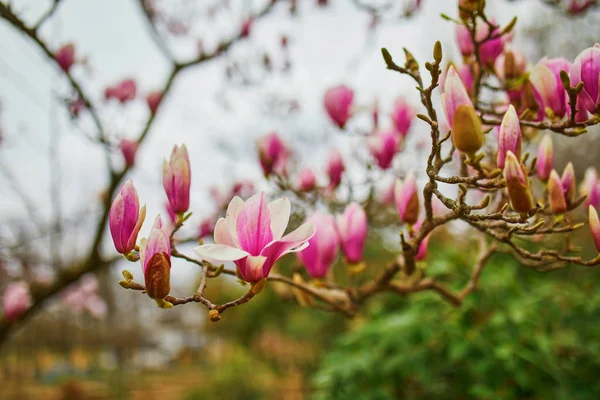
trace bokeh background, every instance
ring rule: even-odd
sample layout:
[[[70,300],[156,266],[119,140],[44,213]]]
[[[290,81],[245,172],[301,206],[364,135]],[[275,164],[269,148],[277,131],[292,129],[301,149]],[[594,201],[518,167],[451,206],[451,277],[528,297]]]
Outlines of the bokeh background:
[[[328,312],[300,307],[290,291],[273,283],[251,303],[229,310],[220,323],[209,323],[204,307],[194,304],[170,310],[158,309],[147,297],[120,289],[117,283],[124,267],[143,281],[140,267],[119,259],[111,268],[86,277],[76,290],[89,290],[96,302],[87,302],[63,292],[0,347],[0,399],[311,399],[596,399],[600,397],[600,299],[598,271],[574,267],[547,274],[528,270],[509,257],[495,255],[485,272],[479,289],[458,309],[427,293],[404,298],[383,295],[368,303],[363,312],[352,320]],[[325,89],[344,82],[355,90],[357,103],[369,110],[376,101],[385,116],[399,95],[418,105],[418,95],[410,81],[386,70],[379,51],[382,46],[399,55],[405,46],[420,60],[429,59],[434,41],[441,40],[446,59],[459,59],[452,23],[441,19],[440,14],[456,15],[455,0],[425,0],[412,15],[399,17],[412,2],[398,2],[375,21],[363,4],[381,7],[384,1],[282,1],[252,25],[250,37],[212,61],[190,68],[178,77],[130,171],[149,216],[165,212],[161,178],[162,162],[174,144],[186,143],[192,164],[192,217],[183,229],[184,236],[194,236],[203,219],[215,213],[214,191],[225,193],[235,180],[250,180],[260,189],[272,190],[274,185],[262,178],[255,147],[257,138],[275,130],[293,147],[295,164],[315,168],[324,184],[327,153],[337,147],[347,158],[365,158],[359,118],[350,132],[342,132],[329,122],[322,104]],[[71,91],[63,76],[29,39],[0,19],[0,291],[15,276],[52,280],[57,267],[85,254],[101,211],[99,203],[107,178],[104,153],[93,137],[91,120],[70,118],[65,101]],[[113,149],[112,162],[121,163],[118,145],[121,138],[135,138],[149,114],[142,95],[163,85],[171,67],[160,50],[137,0],[64,0],[39,33],[53,49],[73,41],[81,62],[72,72],[99,105]],[[519,17],[513,46],[523,51],[532,64],[544,56],[573,58],[600,38],[600,11],[593,9],[575,18],[538,0],[510,1],[488,1],[488,13],[504,26],[515,15]],[[177,59],[193,59],[200,46],[209,50],[238,31],[246,16],[264,7],[265,0],[207,1],[166,0],[154,2],[165,18],[160,33]],[[452,277],[459,287],[467,281],[476,250],[457,225],[435,234],[428,261],[428,273],[439,278]],[[570,159],[579,172],[591,165],[600,166],[598,133],[573,141],[556,139],[559,170]],[[394,257],[394,232],[372,229],[365,257],[370,270],[358,279],[366,280]],[[393,165],[399,175],[424,160],[420,144],[429,137],[424,124],[414,123],[406,148]],[[172,293],[183,297],[196,289],[200,273],[194,265],[175,260],[172,269]],[[129,104],[103,103],[104,88],[125,78],[136,79],[140,97]],[[211,280],[206,295],[222,303],[246,291],[233,279]],[[25,21],[37,21],[53,1],[17,0],[9,2]],[[279,272],[290,274],[299,264],[291,255],[279,263]],[[339,261],[333,271],[341,274],[344,267]],[[115,254],[108,240],[104,253]],[[590,242],[581,240],[587,253]],[[190,252],[192,244],[180,248]]]

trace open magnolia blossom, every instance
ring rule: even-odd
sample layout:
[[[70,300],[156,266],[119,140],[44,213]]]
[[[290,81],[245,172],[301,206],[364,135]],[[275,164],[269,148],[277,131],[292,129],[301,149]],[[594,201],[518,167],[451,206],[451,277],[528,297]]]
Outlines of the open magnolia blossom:
[[[225,218],[220,218],[216,223],[214,235],[214,244],[201,245],[194,250],[200,257],[220,261],[234,261],[243,279],[248,282],[257,282],[267,277],[275,262],[288,253],[301,251],[309,245],[308,241],[315,233],[315,226],[309,222],[305,223],[289,234],[283,236],[288,224],[291,210],[290,202],[286,197],[267,204],[265,192],[261,192],[244,201],[236,195],[229,204]]]

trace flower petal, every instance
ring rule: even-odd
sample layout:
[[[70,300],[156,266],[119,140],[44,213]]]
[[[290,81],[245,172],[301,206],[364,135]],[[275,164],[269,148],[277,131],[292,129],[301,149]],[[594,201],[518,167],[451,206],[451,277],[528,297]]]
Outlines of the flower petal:
[[[308,240],[312,238],[316,231],[315,227],[311,222],[307,222],[296,229],[279,240],[274,241],[270,243],[262,250],[261,255],[267,257],[267,261],[263,267],[264,276],[267,276],[272,266],[278,259],[291,252],[297,252],[303,250],[309,245]]]
[[[239,247],[239,242],[237,234],[237,219],[240,212],[244,205],[244,201],[239,197],[235,196],[230,202],[227,209],[225,221],[226,223],[226,227],[230,237],[234,244],[234,247]]]
[[[271,220],[267,206],[265,193],[261,192],[253,196],[245,202],[243,207],[240,211],[236,223],[236,230],[240,248],[255,256],[261,255],[261,250],[274,239],[271,230]]]
[[[207,244],[194,248],[194,252],[203,258],[210,258],[221,261],[233,261],[241,259],[249,255],[248,253],[238,248],[221,244]]]
[[[268,257],[260,256],[248,256],[235,262],[236,265],[243,279],[248,282],[257,282],[266,277],[263,270]]]
[[[286,197],[272,202],[268,204],[269,215],[271,219],[270,227],[272,232],[273,240],[279,240],[283,235],[288,224],[291,210],[291,206],[289,201]]]

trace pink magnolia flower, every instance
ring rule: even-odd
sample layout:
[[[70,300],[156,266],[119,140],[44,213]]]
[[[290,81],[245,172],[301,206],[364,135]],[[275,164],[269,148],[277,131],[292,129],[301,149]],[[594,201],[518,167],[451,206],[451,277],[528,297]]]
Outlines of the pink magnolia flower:
[[[351,89],[344,85],[341,85],[327,90],[324,97],[324,106],[327,113],[333,122],[340,127],[342,130],[350,117],[354,94]]]
[[[600,253],[600,223],[597,211],[591,204],[588,208],[589,214],[589,223],[593,238],[595,243],[596,248]]]
[[[410,129],[413,120],[416,114],[415,108],[411,105],[403,98],[399,98],[395,103],[392,111],[391,116],[394,126],[396,130],[402,137],[406,137]]]
[[[501,80],[518,78],[523,75],[527,69],[527,60],[525,56],[522,52],[515,49],[506,48],[504,52],[497,57],[494,66],[495,72]]]
[[[398,149],[399,143],[399,139],[396,133],[392,131],[382,131],[369,137],[367,143],[368,148],[380,168],[385,169],[389,168]]]
[[[172,151],[169,162],[164,160],[163,166],[163,186],[174,213],[179,214],[186,212],[189,208],[190,196],[191,173],[189,157],[185,145],[179,146],[175,145]]]
[[[173,224],[175,224],[177,220],[177,216],[173,209],[169,200],[167,199],[165,202],[164,206],[168,217],[169,217],[169,221]]]
[[[451,127],[453,124],[454,115],[458,107],[464,105],[473,107],[471,100],[463,82],[452,65],[449,67],[445,80],[442,97],[442,102],[447,122]]]
[[[220,218],[216,223],[214,235],[215,244],[206,244],[193,249],[200,257],[223,261],[234,261],[243,279],[248,282],[257,282],[268,276],[271,269],[277,260],[289,253],[301,251],[308,246],[308,241],[316,233],[313,223],[307,222],[289,234],[283,236],[289,220],[291,206],[286,197],[267,204],[265,192],[263,192],[253,196],[244,202],[240,197],[234,197],[229,204],[225,218]]]
[[[258,140],[259,160],[265,176],[266,177],[270,175],[274,172],[279,175],[285,175],[287,167],[287,163],[289,156],[289,150],[277,133],[273,132],[262,137]]]
[[[554,153],[553,149],[552,140],[549,134],[545,134],[539,144],[536,164],[537,176],[541,181],[546,182],[549,177],[554,165]]]
[[[504,48],[504,40],[500,35],[500,31],[497,27],[493,29],[492,34],[493,39],[487,41],[481,44],[480,49],[480,56],[482,63],[489,66],[494,65],[495,60],[502,52]],[[474,53],[475,48],[468,29],[466,26],[461,24],[462,25],[457,25],[456,38],[460,50],[464,57],[468,57]],[[479,17],[476,22],[475,40],[480,42],[487,38],[491,28]],[[494,19],[490,19],[490,23],[495,24]]]
[[[136,95],[137,87],[135,81],[132,79],[126,79],[121,82],[115,85],[107,87],[105,90],[105,99],[108,100],[112,98],[116,99],[122,104],[123,104],[134,99]]]
[[[600,181],[596,169],[590,166],[585,172],[584,177],[579,189],[581,195],[587,196],[584,203],[586,207],[591,205],[595,208],[600,207]]]
[[[146,102],[151,113],[151,114],[155,114],[161,102],[163,94],[161,91],[154,91],[149,93],[146,97]]]
[[[468,64],[461,64],[457,66],[451,63],[447,68],[440,76],[439,82],[439,86],[443,89],[445,86],[446,79],[451,65],[455,70],[463,83],[468,93],[471,93],[473,89],[474,80],[472,72]]]
[[[9,284],[3,295],[3,313],[5,318],[9,321],[13,321],[19,318],[22,314],[28,310],[31,305],[31,298],[28,284],[25,282],[14,282]]]
[[[132,251],[135,247],[138,234],[140,230],[146,214],[146,209],[145,204],[140,210],[138,195],[131,179],[128,179],[123,186],[115,198],[110,209],[109,224],[112,237],[116,250],[122,254],[126,254]]]
[[[353,202],[346,207],[344,213],[336,217],[336,227],[342,250],[346,258],[349,263],[357,263],[361,261],[363,257],[363,252],[367,234],[367,217],[365,212],[361,206],[357,203]]]
[[[414,258],[416,261],[423,260],[427,257],[427,251],[430,239],[431,234],[428,234],[421,242],[418,249],[417,253]],[[418,221],[414,226],[414,231],[417,232],[421,229],[422,221]]]
[[[245,19],[242,24],[240,36],[243,37],[248,37],[250,34],[253,22],[253,18],[250,17]]]
[[[600,105],[599,76],[600,74],[600,44],[596,43],[593,47],[586,49],[579,54],[572,65],[570,72],[570,78],[571,86],[575,86],[581,82],[585,83],[579,95],[583,108],[593,114]]]
[[[335,227],[335,220],[333,216],[317,212],[307,220],[315,226],[316,231],[313,237],[308,241],[309,246],[296,254],[305,267],[312,278],[323,278],[332,264],[335,260],[339,251],[339,239]]]
[[[553,59],[543,58],[533,69],[530,74],[530,79],[535,88],[540,94],[545,105],[551,109],[555,115],[561,118],[567,113],[568,101],[568,95],[562,84],[560,76],[560,72],[564,70],[566,72],[570,71],[571,67],[569,61],[563,58],[557,58]]]
[[[299,175],[298,180],[298,189],[301,191],[309,191],[313,190],[316,186],[316,177],[313,171],[307,168],[302,171]]]
[[[386,205],[390,205],[395,204],[395,187],[396,179],[387,182],[383,185],[379,191],[377,197],[380,204]]]
[[[497,164],[499,168],[504,169],[505,159],[507,151],[512,151],[519,160],[521,156],[521,132],[519,118],[513,105],[510,105],[503,118],[499,131],[498,145]]]
[[[506,155],[503,174],[507,184],[507,190],[510,201],[511,207],[516,211],[523,214],[528,213],[534,206],[533,198],[531,192],[530,187],[525,168],[520,162],[518,158],[509,150]]]
[[[461,53],[464,57],[468,57],[472,55],[474,51],[474,46],[472,41],[470,35],[469,29],[465,25],[461,24],[456,24],[456,39],[459,49]]]
[[[419,204],[418,189],[414,173],[411,169],[407,175],[404,181],[397,179],[395,185],[394,192],[394,196],[397,210],[402,221],[408,224],[414,224],[417,222],[419,215]]]
[[[75,62],[75,46],[71,43],[62,46],[56,53],[54,57],[56,61],[64,72],[69,72],[70,69]]]
[[[341,183],[342,175],[345,170],[344,162],[341,155],[336,149],[330,152],[329,156],[326,170],[329,177],[330,183],[329,188],[336,188]]]
[[[120,143],[120,149],[124,158],[127,167],[132,167],[135,162],[136,151],[137,153],[138,142],[133,140],[126,139],[122,139]]]
[[[149,235],[147,240],[145,237],[140,240],[140,249],[139,254],[145,281],[146,291],[150,298],[159,300],[165,298],[170,292],[171,247],[170,242],[169,233],[160,216],[158,214]]]

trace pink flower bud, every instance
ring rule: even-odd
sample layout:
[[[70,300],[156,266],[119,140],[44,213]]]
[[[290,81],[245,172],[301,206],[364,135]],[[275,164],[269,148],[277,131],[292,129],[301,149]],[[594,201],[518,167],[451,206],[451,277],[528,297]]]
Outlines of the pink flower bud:
[[[177,214],[181,214],[187,211],[189,207],[190,195],[191,173],[189,157],[185,145],[179,146],[175,145],[172,151],[169,162],[165,160],[163,164],[163,185],[168,199],[172,207],[173,211]]]
[[[154,299],[163,299],[169,294],[170,290],[171,248],[169,234],[164,226],[160,215],[158,215],[149,234],[148,239],[144,238],[140,239],[140,249],[139,253],[145,280],[146,291],[149,296]]]
[[[510,105],[502,120],[499,132],[498,149],[497,162],[498,168],[503,169],[505,164],[505,158],[508,151],[512,151],[519,160],[521,156],[521,132],[519,119],[515,109],[512,105]]]
[[[589,223],[590,227],[597,251],[600,252],[600,223],[597,211],[591,204],[588,208],[589,214]]]
[[[28,310],[31,305],[31,298],[28,284],[24,282],[15,282],[8,285],[3,295],[3,311],[4,317],[9,321],[16,321],[22,314]]]
[[[207,236],[213,233],[214,232],[215,222],[213,218],[212,217],[208,217],[203,220],[202,221],[199,228],[199,238],[202,238]]]
[[[472,41],[470,35],[469,29],[465,25],[461,24],[456,24],[456,40],[460,51],[463,57],[468,57],[472,55],[474,51],[474,46]]]
[[[309,246],[296,254],[302,263],[303,263],[311,277],[316,278],[323,278],[336,258],[339,251],[339,239],[335,227],[335,220],[333,216],[317,212],[307,220],[315,226],[316,231],[313,237],[308,241]]]
[[[472,102],[465,87],[465,86],[453,66],[449,67],[444,84],[444,88],[442,96],[442,102],[447,122],[451,126],[452,126],[455,113],[459,106],[464,105],[472,106]]]
[[[299,174],[298,181],[299,179],[298,188],[299,190],[304,192],[313,190],[316,186],[316,177],[311,169],[305,169]]]
[[[395,204],[395,186],[396,180],[394,179],[384,185],[378,193],[377,197],[379,202],[384,205],[391,205]]]
[[[555,115],[561,118],[568,112],[568,95],[562,84],[560,76],[561,71],[569,72],[571,68],[570,62],[564,58],[559,58],[549,59],[545,57],[538,63],[545,66],[552,72],[555,81],[555,85],[550,84],[543,89],[537,87],[534,77],[530,78],[542,96],[544,103],[547,107],[550,107]],[[587,115],[581,114],[585,116],[584,120],[587,119]],[[549,76],[544,78],[547,82]],[[542,75],[547,75],[547,73],[542,73]],[[555,92],[551,92],[553,88]]]
[[[406,137],[410,129],[413,120],[416,114],[414,107],[409,104],[404,98],[399,98],[395,103],[392,111],[391,116],[394,126],[396,130],[402,137]]]
[[[287,147],[280,137],[274,132],[273,132],[264,136],[258,140],[259,160],[265,177],[267,177],[273,173],[280,175],[285,175],[287,168],[287,161],[289,157],[289,151]]]
[[[487,41],[480,46],[480,55],[481,61],[484,65],[493,66],[496,59],[503,51],[504,47],[504,42],[499,29],[495,28],[492,32],[493,39]],[[481,18],[477,18],[477,24],[475,38],[478,41],[482,41],[488,37],[491,28]],[[495,20],[490,17],[490,23],[495,24]]]
[[[459,76],[463,83],[468,93],[471,93],[473,89],[474,80],[473,75],[469,66],[470,65],[464,64],[462,64],[457,67],[457,71]]]
[[[329,177],[330,183],[329,187],[336,188],[341,183],[342,175],[345,170],[344,163],[341,154],[337,150],[333,150],[329,155],[328,162],[326,170]]]
[[[427,251],[430,239],[431,234],[428,234],[421,242],[418,249],[417,253],[414,258],[416,261],[423,260],[427,257]],[[414,226],[414,230],[417,232],[419,231],[421,227],[422,221],[418,221]]]
[[[108,100],[112,98],[116,99],[122,104],[123,104],[134,99],[136,96],[137,87],[135,81],[131,79],[127,79],[115,85],[109,87],[105,89],[105,99]]]
[[[571,204],[574,200],[576,188],[575,178],[575,174],[573,165],[570,161],[566,166],[563,172],[561,179],[562,188],[564,193],[567,204]]]
[[[243,37],[248,37],[250,34],[253,21],[253,18],[248,18],[243,21],[240,36]]]
[[[389,168],[398,149],[399,139],[396,133],[392,131],[382,131],[369,137],[367,142],[368,148],[380,168],[385,169]]]
[[[523,53],[517,50],[510,49],[506,49],[503,53],[498,56],[495,62],[494,67],[495,71],[499,78],[503,80],[508,79],[514,79],[520,77],[526,72],[527,66],[527,60],[523,54]]]
[[[590,166],[585,172],[584,177],[579,189],[581,196],[587,196],[584,203],[587,208],[590,204],[595,208],[600,207],[600,183],[596,169]]]
[[[404,181],[397,179],[395,185],[394,192],[394,196],[397,210],[402,221],[408,224],[415,224],[418,219],[420,210],[419,205],[418,189],[414,173],[411,169],[407,175]]]
[[[132,167],[135,162],[136,151],[137,153],[138,142],[133,140],[126,139],[122,139],[120,143],[120,149],[124,158],[127,167]]]
[[[149,93],[146,97],[146,101],[151,114],[155,114],[157,109],[161,102],[163,93],[159,91],[154,91]]]
[[[508,151],[505,160],[505,165],[503,173],[506,181],[508,194],[512,209],[520,213],[528,213],[534,206],[533,200],[530,189],[525,168],[511,151]]]
[[[363,257],[363,253],[367,232],[367,217],[365,212],[358,203],[353,202],[346,207],[344,213],[336,217],[336,227],[342,250],[346,258],[349,263],[357,263],[361,261]]]
[[[577,15],[585,12],[589,8],[596,5],[597,0],[567,0],[567,12],[572,15]]]
[[[123,186],[115,198],[110,209],[109,225],[114,244],[117,251],[122,254],[126,254],[132,251],[135,247],[138,234],[140,230],[146,214],[146,209],[145,204],[140,210],[138,194],[130,178],[128,179]]]
[[[354,94],[351,89],[344,85],[341,85],[327,90],[324,97],[324,107],[331,120],[339,127],[343,129],[351,115],[351,110]]]
[[[176,223],[177,217],[168,199],[167,199],[164,205],[168,216],[171,223],[174,224]]]
[[[56,61],[64,72],[69,72],[70,69],[75,62],[75,46],[71,43],[62,46],[56,53],[54,57]]]
[[[530,74],[530,79],[534,87],[540,95],[545,105],[550,108],[555,115],[562,118],[566,112],[566,92],[563,87],[559,76],[556,76],[550,68],[540,62],[532,70]]]
[[[214,234],[215,244],[206,244],[193,249],[197,254],[205,259],[213,259],[219,261],[233,261],[236,265],[241,276],[246,282],[257,282],[267,277],[274,264],[278,259],[291,252],[298,252],[308,247],[308,242],[315,233],[315,227],[309,221],[287,235],[283,236],[288,224],[290,215],[290,203],[285,197],[267,204],[265,193],[260,193],[253,196],[245,202],[240,197],[234,197],[229,204],[225,218],[219,219],[216,224]]]
[[[594,46],[584,50],[577,56],[571,68],[570,75],[571,86],[575,86],[581,82],[585,83],[579,95],[583,108],[593,114],[600,104],[599,87],[600,63],[600,44],[596,43]]]
[[[549,134],[545,134],[540,143],[538,149],[537,161],[536,162],[537,175],[540,180],[545,182],[549,179],[550,173],[553,168],[554,164],[554,154],[553,149],[552,140]]]
[[[555,170],[552,170],[548,182],[548,188],[549,202],[552,213],[557,214],[561,214],[567,211],[567,206],[562,188],[561,180],[558,174]]]

